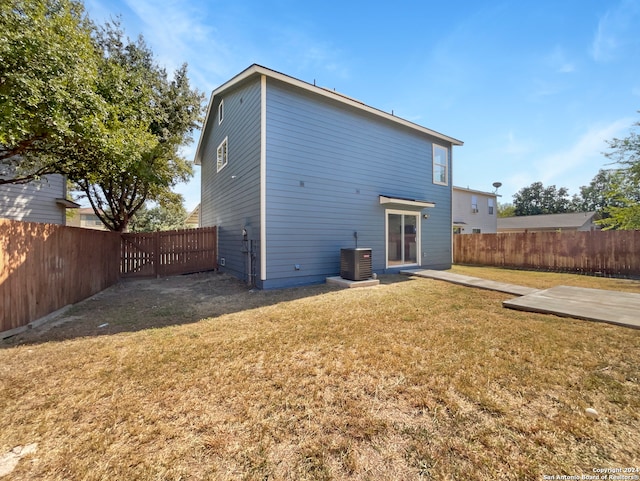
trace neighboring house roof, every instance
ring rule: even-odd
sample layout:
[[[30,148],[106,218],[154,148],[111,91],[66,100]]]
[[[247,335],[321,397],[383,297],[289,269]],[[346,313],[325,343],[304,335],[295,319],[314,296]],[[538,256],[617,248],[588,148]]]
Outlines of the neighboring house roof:
[[[490,197],[501,197],[501,196],[494,192],[489,192],[460,187],[458,186],[452,186],[453,191],[454,190],[476,194],[482,195]]]
[[[199,203],[188,216],[186,219],[185,224],[190,225],[199,225],[200,219],[200,203]]]
[[[593,222],[597,213],[595,212],[582,212],[580,213],[570,213],[507,217],[498,219],[498,230],[523,230],[527,229],[531,230],[538,229],[578,229],[586,224]]]
[[[368,113],[440,139],[455,145],[463,145],[462,141],[427,128],[378,109],[369,106],[359,101],[340,93],[306,82],[259,65],[253,64],[242,72],[223,84],[212,92],[202,132],[206,132],[207,124],[216,115],[210,115],[210,110],[214,104],[214,97],[252,77],[265,76],[305,90],[320,96],[334,100]],[[201,135],[195,157],[195,164],[201,165],[200,147],[206,135]]]

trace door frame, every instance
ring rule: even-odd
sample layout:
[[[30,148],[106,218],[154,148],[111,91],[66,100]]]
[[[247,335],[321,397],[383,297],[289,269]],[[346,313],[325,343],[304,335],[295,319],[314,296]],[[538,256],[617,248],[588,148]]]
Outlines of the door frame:
[[[384,224],[385,228],[385,269],[394,268],[400,268],[414,266],[421,266],[421,260],[422,249],[421,240],[421,216],[422,218],[421,211],[409,210],[385,209],[385,220]],[[417,218],[416,231],[416,263],[402,264],[390,266],[389,261],[389,214],[393,214],[407,216],[413,216]],[[403,241],[404,239],[404,231],[403,233]]]

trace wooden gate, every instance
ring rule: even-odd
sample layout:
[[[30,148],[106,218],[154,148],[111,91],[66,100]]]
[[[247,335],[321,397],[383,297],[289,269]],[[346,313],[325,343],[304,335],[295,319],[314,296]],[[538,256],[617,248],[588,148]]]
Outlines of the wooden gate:
[[[126,233],[121,236],[121,260],[120,273],[121,277],[160,277],[212,270],[217,268],[217,227],[206,227],[202,228],[148,233]]]

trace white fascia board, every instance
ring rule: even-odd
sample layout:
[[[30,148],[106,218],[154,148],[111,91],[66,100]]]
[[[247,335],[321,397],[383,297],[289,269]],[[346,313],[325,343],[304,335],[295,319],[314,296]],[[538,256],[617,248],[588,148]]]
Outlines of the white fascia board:
[[[201,165],[201,160],[200,151],[205,134],[207,125],[210,115],[210,111],[213,104],[214,97],[214,93],[212,92],[207,109],[204,122],[201,129],[200,136],[196,150],[194,158],[194,165]]]
[[[213,104],[214,98],[226,90],[244,81],[248,78],[254,75],[262,75],[302,89],[333,100],[404,126],[431,136],[455,145],[462,146],[463,142],[457,139],[440,133],[370,106],[339,93],[319,87],[292,77],[256,64],[255,63],[213,91],[211,96],[204,123],[202,128],[200,140],[196,151],[195,160],[196,165],[200,165],[201,160],[199,154],[202,141],[210,115],[210,110]]]
[[[372,107],[343,95],[308,83],[257,65],[254,67],[259,70],[262,74],[300,88],[331,99],[383,118],[429,135],[439,139],[444,140],[454,145],[463,145],[462,141],[445,135],[401,118]]]

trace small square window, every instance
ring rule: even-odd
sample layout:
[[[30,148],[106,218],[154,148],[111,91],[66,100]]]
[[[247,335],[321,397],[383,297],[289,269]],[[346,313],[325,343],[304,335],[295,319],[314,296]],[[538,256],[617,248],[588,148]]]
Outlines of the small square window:
[[[218,172],[227,165],[228,161],[228,139],[227,136],[217,148],[217,172]]]
[[[444,147],[434,144],[433,147],[433,183],[438,184],[444,185],[448,185],[448,150]]]
[[[218,124],[221,124],[224,118],[224,100],[221,100],[219,105],[218,108]]]

